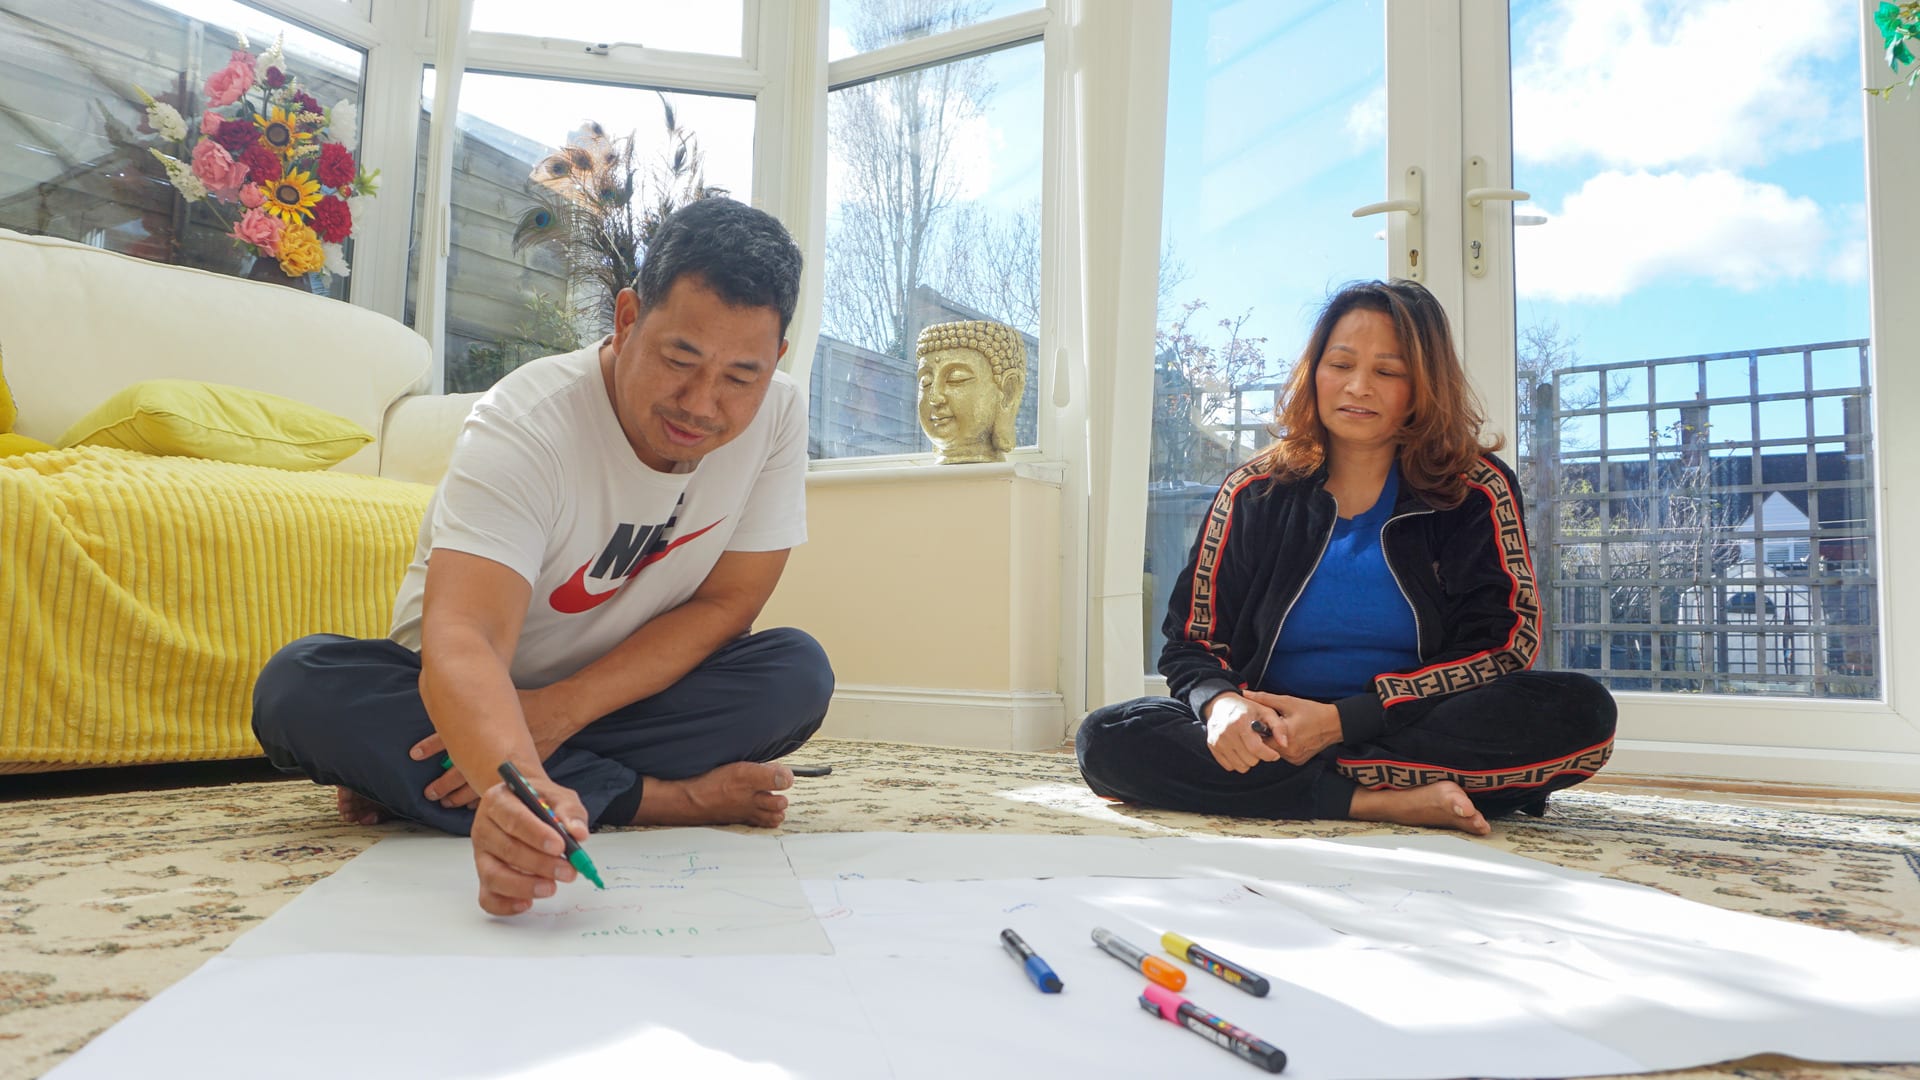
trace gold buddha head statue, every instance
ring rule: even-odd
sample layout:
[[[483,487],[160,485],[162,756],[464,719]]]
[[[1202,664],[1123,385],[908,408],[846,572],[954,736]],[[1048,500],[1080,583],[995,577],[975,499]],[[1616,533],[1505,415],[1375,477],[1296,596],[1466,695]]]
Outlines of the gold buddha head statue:
[[[922,427],[940,453],[939,463],[948,464],[1000,461],[1016,444],[1015,422],[1026,388],[1026,354],[1023,336],[1010,326],[990,321],[959,321],[928,325],[917,338],[918,415]]]

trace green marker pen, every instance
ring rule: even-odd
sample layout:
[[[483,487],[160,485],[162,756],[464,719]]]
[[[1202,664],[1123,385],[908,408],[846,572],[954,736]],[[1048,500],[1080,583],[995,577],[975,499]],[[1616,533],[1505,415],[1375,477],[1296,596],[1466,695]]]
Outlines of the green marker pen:
[[[595,866],[585,851],[561,822],[551,807],[537,795],[512,762],[503,762],[497,770],[509,788],[527,808],[555,829],[562,837],[568,863],[602,890],[605,886]]]

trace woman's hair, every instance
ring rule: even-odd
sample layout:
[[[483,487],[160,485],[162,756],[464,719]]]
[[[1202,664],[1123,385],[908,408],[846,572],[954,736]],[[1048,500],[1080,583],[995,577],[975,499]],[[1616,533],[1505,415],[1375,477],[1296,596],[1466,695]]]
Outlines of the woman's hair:
[[[1344,316],[1355,310],[1378,312],[1390,318],[1411,380],[1411,408],[1399,442],[1398,459],[1404,481],[1412,488],[1448,507],[1459,504],[1466,492],[1463,476],[1481,454],[1501,448],[1499,436],[1483,442],[1479,433],[1485,417],[1456,352],[1445,311],[1435,297],[1420,284],[1405,280],[1356,282],[1343,287],[1326,302],[1286,386],[1273,431],[1278,439],[1254,460],[1276,479],[1297,480],[1313,474],[1326,462],[1327,433],[1320,419],[1315,376],[1333,330]]]

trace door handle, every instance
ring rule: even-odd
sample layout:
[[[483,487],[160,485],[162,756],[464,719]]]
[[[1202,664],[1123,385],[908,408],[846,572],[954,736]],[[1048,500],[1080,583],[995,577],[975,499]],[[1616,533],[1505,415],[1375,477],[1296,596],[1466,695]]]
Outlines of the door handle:
[[[1477,186],[1484,181],[1486,163],[1482,157],[1469,157],[1467,164],[1467,188],[1463,195],[1466,201],[1465,224],[1466,253],[1468,261],[1468,272],[1475,277],[1484,277],[1486,270],[1485,225],[1485,203],[1493,201],[1516,202],[1530,200],[1530,193],[1518,189]]]
[[[1352,211],[1352,216],[1358,218],[1376,214],[1401,213],[1405,215],[1404,229],[1405,249],[1391,275],[1417,281],[1424,280],[1424,269],[1420,263],[1424,237],[1424,227],[1422,213],[1424,189],[1422,170],[1417,166],[1409,166],[1401,176],[1401,198],[1366,205]]]

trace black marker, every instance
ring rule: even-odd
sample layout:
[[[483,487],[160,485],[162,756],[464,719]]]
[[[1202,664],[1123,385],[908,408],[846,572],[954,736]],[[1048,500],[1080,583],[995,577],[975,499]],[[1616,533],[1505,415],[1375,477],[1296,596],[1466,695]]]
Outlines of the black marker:
[[[534,814],[557,831],[562,838],[568,862],[598,888],[605,889],[604,884],[595,866],[584,850],[546,802],[538,796],[514,765],[510,762],[503,762],[497,769],[511,792]]]

